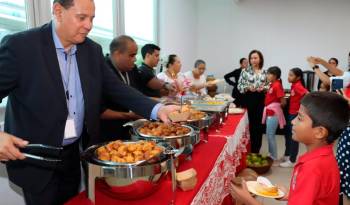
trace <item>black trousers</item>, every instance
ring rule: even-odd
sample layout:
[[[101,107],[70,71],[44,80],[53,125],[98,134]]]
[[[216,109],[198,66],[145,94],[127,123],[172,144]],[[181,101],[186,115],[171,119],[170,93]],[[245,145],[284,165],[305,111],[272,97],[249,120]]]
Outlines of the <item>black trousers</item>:
[[[62,162],[58,164],[54,171],[52,178],[46,187],[42,192],[38,193],[32,193],[31,190],[23,190],[24,194],[25,202],[28,205],[61,205],[68,201],[69,199],[78,194],[81,178],[80,162],[79,151],[79,141],[72,144],[65,146],[63,150],[61,156]]]
[[[249,126],[251,145],[251,152],[254,153],[259,153],[261,148],[262,143],[263,127],[261,120],[262,122],[262,117],[264,106],[265,95],[264,93],[254,92],[247,92],[245,95],[245,101],[248,112]]]
[[[299,150],[299,142],[296,141],[292,139],[292,126],[291,121],[298,115],[291,115],[291,114],[288,116],[287,123],[285,130],[285,156],[289,156],[291,162],[295,163],[296,161]]]

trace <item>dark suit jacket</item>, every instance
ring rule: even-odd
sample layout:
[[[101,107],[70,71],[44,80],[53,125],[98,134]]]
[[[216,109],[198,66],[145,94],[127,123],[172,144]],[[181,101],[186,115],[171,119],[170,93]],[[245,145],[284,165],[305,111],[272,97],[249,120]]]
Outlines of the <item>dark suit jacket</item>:
[[[0,47],[0,99],[9,96],[6,109],[5,124],[5,131],[33,143],[39,143],[57,146],[61,146],[68,112],[65,97],[56,51],[52,37],[52,26],[50,22],[42,27],[32,29],[5,37],[2,41]],[[155,102],[145,97],[139,92],[121,83],[118,79],[105,64],[101,46],[87,38],[83,43],[77,45],[77,60],[84,98],[85,108],[84,126],[89,137],[89,144],[98,143],[100,114],[101,110],[100,104],[102,95],[107,95],[112,101],[145,117],[149,117]],[[42,191],[52,175],[53,170],[40,168],[23,162],[7,164],[9,179],[20,187],[34,191]]]
[[[232,86],[233,86],[232,95],[233,98],[235,98],[235,102],[234,102],[238,107],[244,106],[244,95],[239,92],[237,87],[240,76],[242,69],[240,68],[238,68],[233,71],[224,75],[224,78],[227,83]],[[231,80],[232,77],[236,80],[234,81]]]

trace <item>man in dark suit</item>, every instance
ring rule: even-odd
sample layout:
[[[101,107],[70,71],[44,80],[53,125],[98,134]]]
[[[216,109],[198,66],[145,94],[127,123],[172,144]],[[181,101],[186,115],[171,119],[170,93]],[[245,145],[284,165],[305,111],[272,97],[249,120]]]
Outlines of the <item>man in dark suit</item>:
[[[225,81],[230,85],[233,86],[232,95],[233,99],[234,97],[235,99],[234,103],[239,107],[243,107],[244,105],[244,95],[239,92],[237,87],[240,76],[242,69],[244,69],[248,67],[248,60],[245,58],[241,58],[239,62],[240,62],[240,67],[229,73],[224,76]],[[231,79],[233,76],[234,80]]]
[[[93,0],[54,0],[53,9],[54,18],[53,22],[37,28],[5,37],[0,46],[0,100],[9,95],[6,109],[5,124],[5,132],[0,132],[0,161],[7,161],[7,168],[9,179],[23,189],[26,204],[45,205],[62,204],[78,193],[80,178],[79,143],[81,139],[89,144],[93,144],[99,141],[99,123],[101,111],[101,95],[107,95],[115,103],[127,108],[146,118],[159,118],[167,122],[167,114],[178,108],[161,105],[145,97],[139,92],[120,82],[110,69],[106,67],[103,57],[101,46],[86,37],[92,28],[92,23],[95,13],[95,6]],[[29,144],[43,144],[64,148],[58,157],[62,161],[50,167],[42,166],[29,163],[20,149]]]

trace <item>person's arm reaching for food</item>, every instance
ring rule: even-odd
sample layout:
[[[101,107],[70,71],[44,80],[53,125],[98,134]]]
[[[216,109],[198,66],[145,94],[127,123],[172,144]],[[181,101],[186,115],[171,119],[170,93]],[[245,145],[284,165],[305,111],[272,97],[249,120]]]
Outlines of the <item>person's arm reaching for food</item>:
[[[101,115],[101,119],[109,120],[122,119],[138,119],[142,118],[142,117],[132,112],[125,112],[115,111],[110,109],[106,109]]]

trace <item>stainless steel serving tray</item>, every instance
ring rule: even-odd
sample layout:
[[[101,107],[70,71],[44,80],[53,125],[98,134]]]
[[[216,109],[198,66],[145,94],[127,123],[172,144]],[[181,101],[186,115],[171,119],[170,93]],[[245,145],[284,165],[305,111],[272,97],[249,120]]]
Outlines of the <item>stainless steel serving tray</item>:
[[[212,123],[213,122],[213,118],[214,118],[213,114],[209,113],[206,113],[205,117],[202,118],[197,120],[189,120],[182,122],[179,123],[184,124],[191,126],[192,127],[194,127],[200,129],[208,128]]]
[[[159,160],[154,162],[141,165],[121,164],[114,164],[99,160],[96,160],[95,153],[96,149],[103,144],[97,144],[99,145],[94,145],[88,148],[80,155],[84,166],[86,167],[87,173],[85,176],[85,182],[87,185],[87,194],[90,200],[95,201],[95,178],[105,178],[106,182],[112,186],[114,190],[113,193],[114,197],[121,199],[133,199],[142,198],[151,195],[157,188],[160,184],[160,180],[165,177],[169,170],[173,170],[172,173],[175,172],[173,167],[173,158],[172,154],[167,154],[160,156]],[[176,183],[174,179],[172,183]]]
[[[171,139],[182,138],[193,135],[194,133],[194,131],[192,127],[186,125],[182,125],[180,126],[185,127],[189,129],[191,131],[186,134],[181,135],[165,136],[155,136],[144,134],[139,131],[143,126],[143,125],[134,129],[135,133],[142,137],[147,138],[158,138]]]
[[[206,104],[205,105],[206,101],[200,100],[192,100],[191,103],[191,107],[195,108],[194,109],[206,112],[224,112],[227,107],[228,107],[230,102],[226,101],[223,101],[223,104],[219,105],[212,105]]]
[[[185,125],[181,125],[190,129],[189,133],[185,135],[172,136],[158,137],[159,136],[144,135],[137,130],[143,126],[145,122],[148,122],[148,120],[143,119],[132,122],[127,123],[123,126],[132,126],[133,130],[133,137],[137,139],[138,140],[152,140],[157,142],[158,143],[165,143],[171,147],[177,150],[178,150],[178,154],[182,152],[187,145],[193,145],[197,144],[200,140],[199,135],[191,126]]]
[[[164,156],[167,152],[167,147],[166,149],[163,145],[157,144],[157,146],[162,148],[163,150],[160,154],[151,158],[152,159],[138,161],[133,163],[125,163],[115,162],[111,161],[103,160],[98,159],[97,153],[97,149],[110,143],[111,142],[104,142],[106,143],[99,144],[98,147],[95,148],[94,155],[92,156],[93,160],[99,163],[100,164],[116,166],[137,166],[148,163],[148,164],[153,162],[160,161]],[[123,141],[123,144],[135,144],[141,142],[139,141]],[[170,151],[169,149],[168,153]]]

